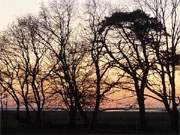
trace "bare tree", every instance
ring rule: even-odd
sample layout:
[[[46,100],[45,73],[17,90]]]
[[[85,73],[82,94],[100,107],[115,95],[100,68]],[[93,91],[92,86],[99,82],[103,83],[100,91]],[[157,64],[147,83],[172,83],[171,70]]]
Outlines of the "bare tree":
[[[113,79],[115,80],[110,83],[108,79],[109,79],[109,77],[108,73],[111,68],[112,70],[113,65],[106,53],[105,49],[103,45],[100,41],[101,37],[101,35],[99,32],[101,28],[101,21],[104,19],[105,15],[108,15],[111,9],[109,8],[110,4],[110,3],[103,4],[99,1],[94,0],[92,1],[88,1],[87,5],[87,10],[85,15],[87,16],[87,22],[88,26],[85,29],[85,38],[87,43],[87,47],[89,52],[92,63],[94,67],[95,88],[95,105],[90,126],[91,130],[96,125],[98,118],[98,113],[100,108],[100,104],[104,98],[106,93],[110,91],[117,83],[120,79],[121,78],[115,78]]]
[[[28,72],[26,72],[28,66],[24,65],[21,68],[20,66],[21,60],[25,59],[25,56],[23,50],[18,50],[20,52],[17,52],[17,47],[18,49],[17,45],[20,45],[21,41],[24,41],[20,39],[19,38],[19,43],[16,39],[14,42],[13,37],[7,36],[7,33],[4,37],[4,38],[6,42],[4,42],[6,45],[6,51],[4,51],[4,57],[2,60],[1,64],[3,64],[3,67],[6,67],[4,73],[4,86],[2,87],[6,88],[6,90],[10,89],[11,90],[9,93],[15,100],[17,104],[18,110],[19,112],[19,106],[21,101],[19,99],[19,95],[21,96],[24,102],[24,104],[26,108],[26,119],[29,120],[30,118],[28,103],[28,96],[29,90],[27,86],[26,88],[27,84]],[[10,33],[15,35],[17,36],[19,35],[17,35],[11,31]],[[16,53],[14,52],[15,50],[16,52]],[[14,86],[17,85],[17,87]],[[20,91],[18,90],[19,88],[20,90]],[[25,72],[23,72],[24,70]]]
[[[69,116],[70,120],[69,121],[72,125],[75,124],[76,115],[77,109],[79,110],[81,115],[83,116],[85,123],[87,123],[87,117],[84,111],[83,111],[79,96],[79,90],[77,87],[76,81],[77,77],[77,68],[82,59],[84,55],[81,50],[82,49],[81,44],[73,42],[71,37],[72,33],[72,25],[73,5],[73,1],[69,0],[71,1],[63,1],[59,2],[55,1],[50,5],[50,10],[47,9],[49,8],[43,7],[40,15],[41,21],[40,23],[41,27],[41,32],[38,37],[45,41],[47,45],[46,45],[53,55],[52,56],[54,57],[57,64],[56,69],[58,71],[55,71],[59,78],[61,83],[62,87],[65,91],[63,92],[66,96],[65,100],[64,101],[66,100],[66,105],[68,101],[69,111]],[[46,37],[48,37],[48,41]],[[61,94],[62,95],[62,91]]]
[[[179,56],[177,53],[179,47],[180,35],[180,26],[179,9],[180,1],[178,0],[152,0],[150,1],[138,1],[138,4],[143,8],[145,7],[144,11],[145,10],[149,11],[155,17],[163,24],[164,29],[165,30],[153,37],[155,40],[158,39],[158,42],[155,42],[154,50],[157,61],[154,71],[157,78],[160,78],[160,80],[155,82],[151,84],[151,87],[154,83],[157,86],[158,84],[162,85],[160,87],[155,87],[153,91],[152,91],[153,87],[151,90],[152,92],[162,100],[166,109],[169,114],[171,121],[171,125],[174,130],[178,131],[179,127],[179,121],[178,123],[179,116],[177,108],[178,104],[178,97],[175,95],[177,94],[176,87],[175,79],[176,77],[176,67],[178,64],[178,60],[177,60]],[[141,6],[144,5],[144,7]]]
[[[32,91],[36,106],[37,106],[37,122],[40,127],[42,123],[41,113],[43,110],[45,102],[46,97],[45,94],[46,89],[45,88],[45,82],[47,79],[51,71],[51,68],[50,70],[46,67],[45,63],[46,65],[46,56],[47,48],[43,42],[41,40],[37,39],[38,37],[37,32],[38,34],[38,19],[32,16],[28,16],[27,18],[23,18],[20,22],[24,23],[24,28],[27,30],[23,32],[28,36],[24,37],[26,38],[26,41],[29,46],[29,58],[30,58],[28,70],[30,74],[30,78],[31,77],[29,81],[30,81]]]
[[[140,125],[141,129],[145,129],[146,125],[144,97],[145,93],[145,89],[148,82],[148,76],[154,62],[152,55],[153,55],[152,50],[150,47],[152,42],[149,33],[153,33],[154,30],[161,30],[161,26],[156,20],[156,18],[149,17],[146,13],[141,10],[136,10],[132,12],[116,12],[112,14],[112,16],[106,18],[102,23],[102,28],[99,32],[103,32],[102,41],[101,41],[105,47],[109,55],[122,71],[126,72],[129,77],[133,81],[139,107],[139,111]]]
[[[17,97],[19,96],[22,97],[22,101],[19,102],[21,102],[25,105],[26,113],[26,119],[29,123],[31,121],[30,114],[30,107],[35,108],[37,115],[36,120],[37,118],[37,123],[40,127],[41,125],[41,113],[44,107],[46,97],[45,96],[45,92],[47,89],[45,85],[45,81],[46,81],[51,71],[46,67],[45,62],[45,56],[47,49],[41,40],[37,39],[37,34],[36,30],[38,29],[38,21],[35,17],[31,16],[26,16],[28,17],[20,18],[17,20],[17,24],[12,25],[8,32],[7,30],[8,35],[6,35],[6,44],[8,48],[6,54],[2,60],[4,61],[3,66],[7,67],[5,71],[11,75],[6,74],[7,78],[12,81],[9,81],[5,83],[9,85],[8,86],[7,88],[12,90],[12,92],[16,91],[19,94]],[[9,93],[12,94],[16,94],[14,93]]]
[[[4,37],[2,37],[1,40],[1,48],[0,55],[1,53],[0,62],[1,66],[0,67],[1,67],[0,72],[0,78],[1,94],[1,107],[3,107],[3,98],[5,98],[4,94],[7,93],[11,96],[7,96],[10,97],[15,101],[16,105],[17,118],[18,122],[20,120],[19,115],[20,117],[19,113],[20,109],[20,100],[18,94],[19,96],[19,94],[17,90],[14,86],[15,80],[16,80],[15,77],[16,76],[15,69],[10,63],[12,62],[9,56],[10,54],[6,47],[7,47],[6,45],[6,41]],[[11,55],[13,56],[12,53]]]

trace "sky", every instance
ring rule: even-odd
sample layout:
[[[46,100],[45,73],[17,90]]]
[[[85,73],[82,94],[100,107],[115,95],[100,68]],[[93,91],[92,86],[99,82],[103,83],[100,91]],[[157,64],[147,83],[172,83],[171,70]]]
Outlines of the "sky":
[[[0,0],[0,30],[4,30],[8,25],[9,24],[15,20],[16,20],[17,17],[23,16],[30,13],[35,14],[39,11],[39,6],[40,8],[41,3],[47,3],[51,0]]]
[[[23,16],[27,14],[34,14],[38,13],[40,7],[42,3],[46,3],[45,4],[50,2],[54,0],[0,0],[0,31],[3,30],[5,30],[6,27],[14,21],[16,20],[16,18]],[[133,1],[131,0],[125,0],[127,1],[121,0],[105,0],[112,2],[117,3],[117,1],[122,5],[126,4],[125,8],[126,6],[128,9],[129,4],[128,1]],[[76,0],[75,1],[83,2],[86,0]],[[132,3],[131,4],[132,6]]]

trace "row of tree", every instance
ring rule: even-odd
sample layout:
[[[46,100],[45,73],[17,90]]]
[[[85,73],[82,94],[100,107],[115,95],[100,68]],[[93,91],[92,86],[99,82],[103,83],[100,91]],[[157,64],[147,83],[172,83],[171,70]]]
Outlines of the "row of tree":
[[[0,43],[0,85],[2,88],[1,94],[7,94],[16,103],[17,109],[17,119],[19,119],[20,106],[24,106],[26,111],[26,122],[32,122],[30,110],[36,110],[38,127],[42,125],[42,112],[45,106],[53,102],[51,105],[58,105],[66,109],[69,115],[69,123],[73,126],[76,122],[76,116],[78,111],[86,126],[93,128],[97,122],[101,102],[106,99],[106,94],[116,89],[135,93],[139,109],[139,114],[140,126],[143,130],[146,126],[145,107],[145,97],[151,97],[163,103],[169,115],[173,129],[178,130],[179,126],[178,119],[179,121],[178,107],[180,100],[177,94],[175,81],[176,69],[180,63],[179,60],[178,50],[180,46],[180,20],[178,12],[180,0],[162,0],[140,1],[135,1],[139,5],[139,9],[129,12],[110,8],[110,3],[106,4],[93,0],[86,3],[86,12],[79,16],[75,15],[74,2],[70,0],[64,0],[62,1],[54,1],[48,7],[44,6],[41,9],[38,16],[29,15],[18,19],[15,23],[11,25],[7,31],[2,32]],[[93,106],[93,110],[92,119],[87,116],[86,108]]]

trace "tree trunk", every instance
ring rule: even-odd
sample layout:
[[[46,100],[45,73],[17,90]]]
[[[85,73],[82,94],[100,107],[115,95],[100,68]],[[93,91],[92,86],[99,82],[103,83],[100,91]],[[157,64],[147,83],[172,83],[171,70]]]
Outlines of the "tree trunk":
[[[87,126],[88,126],[89,122],[87,115],[84,111],[81,105],[79,96],[78,89],[76,85],[76,82],[75,84],[75,102],[76,104],[75,105],[78,109],[80,113],[80,115],[83,119],[84,121],[84,125]],[[74,82],[75,82],[75,81],[74,80]]]
[[[71,126],[75,126],[76,124],[76,108],[75,107],[71,105],[70,107],[69,114],[69,125]]]
[[[171,127],[173,131],[174,132],[179,133],[180,126],[179,128],[180,124],[179,126],[179,113],[177,109],[174,110],[172,110],[170,116],[171,123]]]
[[[96,104],[95,109],[94,109],[92,118],[91,122],[90,129],[94,129],[94,128],[97,123],[98,114],[99,110],[100,100],[100,98],[97,98],[96,100]]]
[[[140,129],[143,130],[146,128],[146,122],[145,109],[144,98],[143,94],[139,93],[138,95],[138,99],[139,111],[139,115]]]
[[[20,107],[19,103],[17,103],[16,112],[16,117],[17,121],[20,121]]]
[[[87,126],[88,126],[89,122],[87,115],[82,108],[82,107],[79,102],[78,100],[77,106],[81,116],[82,117],[84,121],[84,125]]]
[[[42,126],[42,120],[41,111],[42,113],[41,109],[38,109],[36,112],[36,120],[37,124],[36,122],[37,126],[37,127],[41,128]]]
[[[166,110],[168,113],[170,119],[171,125],[172,130],[175,132],[179,132],[179,127],[180,129],[179,125],[180,127],[179,122],[179,113],[176,106],[175,107],[171,109],[169,104],[168,103],[167,97],[166,96],[163,100],[164,105],[166,109]]]
[[[175,80],[175,67],[174,63],[176,62],[173,62],[172,69],[173,69],[172,72],[172,78],[170,80],[171,88],[172,94],[171,92],[172,96],[172,109],[171,120],[171,124],[172,130],[178,133],[179,131],[179,113],[177,107],[178,106],[176,102],[176,95]],[[172,52],[174,52],[173,55],[174,57],[172,58],[175,58],[175,51]]]
[[[26,118],[25,118],[27,123],[30,123],[31,121],[31,119],[29,107],[27,102],[25,100],[25,104],[26,114]]]
[[[97,123],[97,121],[99,109],[101,96],[100,97],[100,93],[101,85],[100,87],[101,83],[101,79],[100,70],[98,58],[97,60],[92,57],[95,65],[96,71],[96,103],[93,114],[90,127],[92,129],[94,129],[94,127]]]

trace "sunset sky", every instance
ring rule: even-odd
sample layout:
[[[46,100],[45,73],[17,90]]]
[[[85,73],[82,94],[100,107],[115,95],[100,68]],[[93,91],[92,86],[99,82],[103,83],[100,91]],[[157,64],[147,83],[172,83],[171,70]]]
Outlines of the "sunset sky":
[[[27,14],[37,14],[42,3],[44,3],[46,4],[54,0],[0,0],[0,31],[5,30],[7,28],[8,24],[10,24],[14,21],[15,21],[17,17],[19,17],[23,16]],[[125,0],[110,0],[113,1],[115,4],[118,1],[119,1],[120,4],[121,2],[121,6],[126,8],[126,7],[130,8],[133,4],[131,2],[131,6],[129,6],[129,1],[133,2],[132,1],[134,0],[127,0],[124,2]],[[177,82],[177,89],[180,96],[180,73],[177,73],[176,84]],[[81,1],[82,3],[86,0],[80,0],[79,1],[80,2]],[[79,0],[75,0],[76,1]]]
[[[3,30],[18,17],[23,16],[30,13],[34,14],[38,13],[40,7],[42,3],[44,3],[46,4],[53,1],[54,0],[0,0],[0,30]],[[126,2],[123,0],[110,0],[110,2],[114,2],[116,5],[117,1],[121,4],[122,7],[129,8],[129,6],[128,1],[132,1],[133,0],[126,0]],[[75,0],[75,2],[82,3],[86,1],[87,0]],[[133,5],[132,2],[131,5]],[[107,1],[109,0],[105,0]]]
[[[42,2],[46,3],[50,1],[51,0],[0,0],[0,30],[5,29],[9,23],[10,24],[13,21],[18,17],[25,15],[29,13],[37,13]]]

